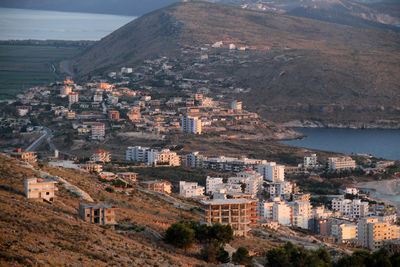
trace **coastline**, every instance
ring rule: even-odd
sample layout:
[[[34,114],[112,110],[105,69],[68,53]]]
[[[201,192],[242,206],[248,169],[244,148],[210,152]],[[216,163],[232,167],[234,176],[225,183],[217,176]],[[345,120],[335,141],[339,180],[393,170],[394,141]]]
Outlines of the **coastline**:
[[[292,128],[327,128],[348,129],[352,129],[356,130],[361,129],[373,129],[392,130],[396,130],[400,129],[400,122],[392,120],[384,120],[373,122],[344,122],[340,123],[326,122],[311,120],[293,120],[287,122],[281,123],[282,126]]]
[[[400,189],[399,187],[400,179],[393,179],[389,180],[385,180],[366,182],[359,182],[354,185],[361,190],[368,190],[370,193],[370,199],[374,200],[378,202],[383,202],[387,204],[392,205],[400,209]],[[391,198],[395,198],[398,197],[398,200],[394,200]]]

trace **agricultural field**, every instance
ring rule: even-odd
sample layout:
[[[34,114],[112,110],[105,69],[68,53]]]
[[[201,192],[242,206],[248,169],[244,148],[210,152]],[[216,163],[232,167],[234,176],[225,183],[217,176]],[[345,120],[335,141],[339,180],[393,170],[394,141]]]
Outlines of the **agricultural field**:
[[[19,93],[24,89],[37,85],[44,85],[64,77],[61,73],[59,63],[63,60],[68,59],[78,54],[83,48],[74,46],[55,46],[47,45],[43,46],[25,45],[16,45],[0,44],[0,99],[7,99],[12,97]]]

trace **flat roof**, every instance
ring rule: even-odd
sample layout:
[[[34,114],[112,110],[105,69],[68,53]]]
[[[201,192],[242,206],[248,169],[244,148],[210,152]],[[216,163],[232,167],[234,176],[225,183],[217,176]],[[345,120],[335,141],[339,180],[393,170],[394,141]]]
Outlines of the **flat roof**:
[[[216,199],[200,201],[201,204],[206,205],[214,205],[231,204],[247,204],[252,202],[252,201],[247,199],[241,198],[237,199]]]
[[[116,207],[109,204],[101,203],[80,203],[79,206],[85,208],[105,208],[107,209],[114,208]]]

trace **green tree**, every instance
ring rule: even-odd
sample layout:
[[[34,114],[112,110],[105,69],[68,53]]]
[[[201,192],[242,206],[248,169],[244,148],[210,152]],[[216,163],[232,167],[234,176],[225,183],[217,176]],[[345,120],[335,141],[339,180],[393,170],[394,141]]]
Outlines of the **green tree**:
[[[230,257],[228,252],[224,250],[224,248],[223,247],[219,247],[219,249],[217,255],[217,260],[222,263],[226,263],[230,262]]]
[[[217,240],[220,244],[224,245],[224,244],[228,243],[233,240],[233,230],[231,226],[229,225],[223,225],[219,223],[215,223],[217,224],[213,224],[213,225],[209,231],[210,240],[212,238]]]
[[[327,267],[331,266],[331,257],[328,251],[324,248],[320,248],[318,249],[312,253],[313,255],[311,256],[314,256],[320,260],[320,263],[317,265],[323,267],[321,266]]]
[[[212,263],[216,263],[217,261],[218,246],[217,242],[212,242],[207,244],[206,244],[202,250],[201,251],[201,258],[207,262]]]
[[[292,266],[290,262],[289,257],[285,249],[286,248],[275,248],[268,251],[267,250],[266,257],[267,261],[265,265],[267,267],[288,267]]]
[[[248,249],[244,247],[239,247],[235,253],[233,253],[232,257],[232,261],[235,263],[245,265],[246,267],[249,266],[254,266],[252,262],[252,258],[249,254]]]
[[[172,224],[167,230],[166,232],[165,241],[175,246],[175,247],[182,248],[186,250],[188,248],[194,243],[195,237],[195,231],[186,225],[185,223],[180,222],[178,223]]]
[[[400,252],[398,252],[394,253],[393,255],[391,255],[390,259],[392,266],[400,266]]]
[[[380,249],[372,254],[372,258],[374,259],[374,267],[392,267],[392,264],[390,260],[390,256],[389,251],[383,248]]]

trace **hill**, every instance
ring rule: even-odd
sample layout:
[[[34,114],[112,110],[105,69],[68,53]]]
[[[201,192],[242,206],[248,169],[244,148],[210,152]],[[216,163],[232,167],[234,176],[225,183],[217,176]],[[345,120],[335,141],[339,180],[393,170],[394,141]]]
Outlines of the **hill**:
[[[106,37],[74,59],[74,70],[81,75],[106,72],[126,65],[139,66],[146,59],[153,59],[165,56],[171,58],[176,62],[192,60],[192,67],[199,55],[194,52],[218,41],[232,42],[257,48],[243,54],[225,53],[223,49],[209,49],[208,56],[214,55],[213,60],[202,62],[205,66],[202,70],[193,72],[188,67],[180,72],[184,77],[214,81],[218,79],[229,79],[230,83],[228,87],[250,88],[246,94],[236,95],[248,106],[271,119],[278,120],[304,119],[354,120],[363,121],[399,118],[398,110],[400,81],[397,76],[400,71],[400,35],[353,27],[291,16],[258,12],[221,5],[202,2],[177,3],[166,8],[152,12],[129,23]],[[193,49],[188,52],[182,53],[188,47]],[[238,54],[238,61],[232,58]]]
[[[183,219],[198,219],[199,215],[183,210],[179,210],[173,205],[154,195],[147,194],[136,190],[130,193],[108,192],[104,190],[104,184],[94,177],[81,172],[48,166],[31,168],[23,163],[0,155],[0,236],[0,266],[108,266],[112,264],[122,266],[189,266],[206,263],[165,244],[159,240],[169,225]],[[72,193],[59,184],[56,199],[52,204],[33,201],[25,198],[24,193],[24,179],[40,175],[40,171],[59,176],[88,193],[97,202],[108,203],[118,207],[116,214],[120,228],[114,229],[97,225],[86,223],[78,217],[78,206],[82,201],[76,194]]]
[[[290,0],[274,0],[270,1],[258,0],[247,0],[243,1],[237,0],[217,0],[216,2],[235,6],[248,9],[284,14],[288,14],[303,17],[352,26],[391,31],[400,31],[397,27],[389,25],[400,24],[400,18],[397,14],[393,12],[393,8],[399,8],[399,3],[388,3],[384,1],[379,3],[369,4],[351,0]],[[389,4],[392,8],[392,10],[386,8]]]

